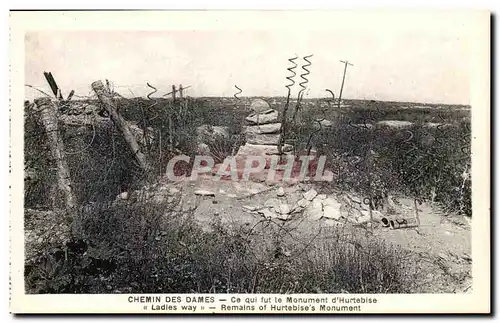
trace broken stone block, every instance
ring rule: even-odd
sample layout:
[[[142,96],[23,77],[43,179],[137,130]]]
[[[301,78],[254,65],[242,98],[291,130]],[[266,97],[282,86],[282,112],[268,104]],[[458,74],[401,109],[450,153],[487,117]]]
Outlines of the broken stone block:
[[[303,198],[298,201],[297,202],[297,206],[305,208],[306,207],[310,204],[310,201],[305,198]]]
[[[326,218],[338,220],[342,217],[342,213],[341,210],[342,204],[335,199],[331,197],[328,197],[328,198],[322,201],[323,209],[323,216]]]
[[[251,134],[268,134],[277,133],[280,131],[281,127],[281,123],[271,123],[269,124],[260,125],[252,126],[247,126],[244,128],[244,132],[247,136]]]
[[[277,213],[282,214],[289,214],[291,211],[290,206],[287,204],[283,203],[277,208],[279,209],[275,209]]]
[[[313,188],[311,188],[311,189],[303,194],[304,198],[308,200],[309,201],[311,201],[317,196],[318,192]]]
[[[345,224],[336,220],[332,219],[324,219],[323,221],[323,225],[327,227],[344,227]]]
[[[277,111],[273,109],[269,109],[260,113],[253,114],[247,117],[245,120],[251,124],[264,124],[275,123],[278,119],[278,111]]]
[[[264,202],[264,207],[276,209],[278,209],[281,204],[281,202],[276,198],[271,198]]]
[[[245,210],[250,211],[254,211],[258,210],[258,207],[256,206],[243,205],[242,208]]]
[[[280,134],[258,134],[248,133],[246,136],[246,142],[251,143],[249,144],[270,145],[278,145],[279,143],[280,138]]]
[[[284,213],[286,214],[279,214],[275,217],[278,219],[286,221],[286,220],[290,219],[291,215],[288,213]]]
[[[275,218],[277,217],[276,213],[271,211],[267,208],[265,208],[258,211],[258,213],[262,215],[267,219]]]
[[[215,197],[215,193],[211,191],[202,189],[198,189],[200,190],[197,190],[193,193],[196,195],[202,196],[206,196]]]
[[[323,206],[320,200],[315,199],[308,205],[304,212],[304,215],[308,218],[312,220],[318,220],[323,217]]]
[[[280,187],[277,192],[277,196],[279,197],[283,197],[285,195],[285,191],[284,191],[283,187]]]

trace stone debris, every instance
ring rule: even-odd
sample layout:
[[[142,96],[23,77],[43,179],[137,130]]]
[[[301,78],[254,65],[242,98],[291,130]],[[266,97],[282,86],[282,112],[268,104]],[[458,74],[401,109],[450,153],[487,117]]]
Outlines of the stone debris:
[[[245,210],[253,212],[254,211],[256,211],[260,208],[256,206],[243,205],[242,208]]]
[[[310,189],[310,190],[303,194],[304,198],[308,200],[308,201],[312,201],[318,194],[318,192],[313,188]]]
[[[275,209],[276,212],[280,214],[289,214],[291,211],[289,204],[281,203],[278,209]]]
[[[377,122],[376,126],[385,126],[389,127],[400,128],[410,127],[414,124],[412,122],[399,120],[385,120]]]
[[[278,214],[276,217],[277,219],[285,221],[290,219],[291,215],[290,213],[286,213],[282,214]]]
[[[299,207],[306,208],[310,203],[311,202],[307,199],[304,198],[297,201],[297,206]]]
[[[331,197],[330,197],[328,198],[327,198],[321,202],[323,206],[323,216],[326,218],[338,220],[342,217],[341,210],[341,208],[342,204],[335,199]]]
[[[128,192],[124,192],[120,193],[117,197],[117,199],[125,200],[128,199]]]
[[[278,217],[276,213],[271,211],[267,208],[264,208],[260,210],[257,212],[265,217],[263,218],[269,219]]]
[[[308,219],[313,220],[318,220],[322,218],[323,216],[323,206],[320,200],[314,199],[305,210],[304,214]]]
[[[276,198],[271,198],[264,202],[264,207],[275,209],[278,209],[281,204],[281,202]]]
[[[215,197],[215,193],[211,191],[202,189],[199,189],[194,192],[195,195],[204,196]]]
[[[277,192],[277,196],[280,197],[281,197],[285,196],[285,192],[283,188],[284,187],[280,187]]]
[[[327,227],[343,227],[346,225],[343,223],[335,220],[325,218],[324,220],[323,218],[321,225]]]

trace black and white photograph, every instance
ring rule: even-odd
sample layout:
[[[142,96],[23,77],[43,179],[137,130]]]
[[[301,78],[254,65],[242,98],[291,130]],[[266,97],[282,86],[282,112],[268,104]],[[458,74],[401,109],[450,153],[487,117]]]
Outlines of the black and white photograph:
[[[376,306],[384,295],[420,295],[422,300],[437,294],[461,297],[489,297],[473,271],[473,263],[486,280],[490,269],[482,267],[490,253],[472,252],[476,237],[489,246],[489,221],[478,225],[485,230],[476,234],[475,217],[489,217],[489,196],[473,189],[483,175],[489,177],[489,165],[476,150],[489,149],[489,142],[473,142],[489,129],[489,104],[473,104],[478,67],[489,63],[489,32],[489,13],[481,11],[357,12],[151,12],[151,25],[103,25],[107,15],[148,19],[148,12],[48,12],[13,12],[18,25],[24,15],[38,16],[60,28],[24,26],[18,41],[22,50],[16,83],[19,99],[11,101],[11,115],[16,114],[19,145],[12,144],[22,161],[11,165],[24,177],[15,203],[22,213],[10,215],[17,220],[22,248],[14,244],[10,252],[22,258],[17,285],[23,295],[69,300],[74,295],[86,295],[89,300],[104,294],[120,297],[124,312],[140,310],[145,313],[191,312],[198,313],[328,313],[363,312],[363,306]],[[173,19],[160,28],[152,22],[168,20]]]

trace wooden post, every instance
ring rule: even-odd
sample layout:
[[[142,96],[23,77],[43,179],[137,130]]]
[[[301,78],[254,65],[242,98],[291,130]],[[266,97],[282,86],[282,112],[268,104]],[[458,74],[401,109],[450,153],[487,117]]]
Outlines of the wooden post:
[[[51,72],[44,72],[44,75],[55,97],[59,100],[63,100],[63,98],[62,93],[55,80]]]
[[[182,102],[183,96],[183,89],[182,84],[180,84],[179,89],[179,98]]]
[[[76,203],[76,199],[72,191],[70,173],[65,157],[63,142],[59,134],[58,125],[58,121],[56,112],[58,108],[56,104],[49,98],[43,98],[35,99],[36,110],[40,113],[41,120],[47,134],[49,147],[52,157],[56,163],[57,171],[57,184],[59,189],[63,194],[66,208],[70,209],[74,207]]]
[[[175,104],[176,100],[176,89],[175,85],[172,85],[172,95],[173,101]]]
[[[101,103],[103,103],[105,109],[109,114],[111,119],[116,126],[121,132],[139,165],[143,171],[148,171],[150,167],[144,154],[140,150],[140,148],[136,140],[124,118],[119,114],[115,105],[102,81],[99,80],[92,83],[91,87],[97,95]]]
[[[341,100],[343,89],[346,73],[347,67],[347,65],[349,65],[353,66],[354,65],[350,63],[346,60],[347,61],[341,61],[343,60],[339,61],[345,64],[344,69],[343,77],[342,81],[341,86],[338,102],[338,108],[340,108],[341,102]]]

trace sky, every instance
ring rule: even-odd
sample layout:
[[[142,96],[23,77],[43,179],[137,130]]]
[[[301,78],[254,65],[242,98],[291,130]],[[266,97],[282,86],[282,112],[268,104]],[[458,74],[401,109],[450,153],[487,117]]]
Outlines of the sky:
[[[27,32],[25,38],[25,83],[50,93],[43,71],[51,71],[65,96],[73,89],[77,95],[85,96],[91,93],[90,83],[99,79],[108,79],[115,85],[115,91],[126,97],[144,96],[151,92],[146,82],[158,88],[160,95],[171,91],[172,84],[188,86],[187,96],[231,96],[237,92],[235,85],[242,89],[240,96],[286,96],[288,58],[299,55],[297,73],[302,73],[303,56],[312,54],[307,97],[328,97],[327,89],[331,89],[338,98],[344,66],[339,60],[347,60],[355,66],[348,66],[342,98],[453,104],[469,104],[469,83],[468,64],[472,58],[468,56],[467,25],[454,18],[446,22],[446,17],[434,28],[429,27],[430,22],[423,18],[406,21],[399,19],[396,24],[371,25],[323,30],[285,29],[263,30],[233,30],[229,28],[216,30],[126,31],[55,31]],[[26,87],[27,100],[41,95]],[[293,88],[292,95],[297,95],[298,85]]]

